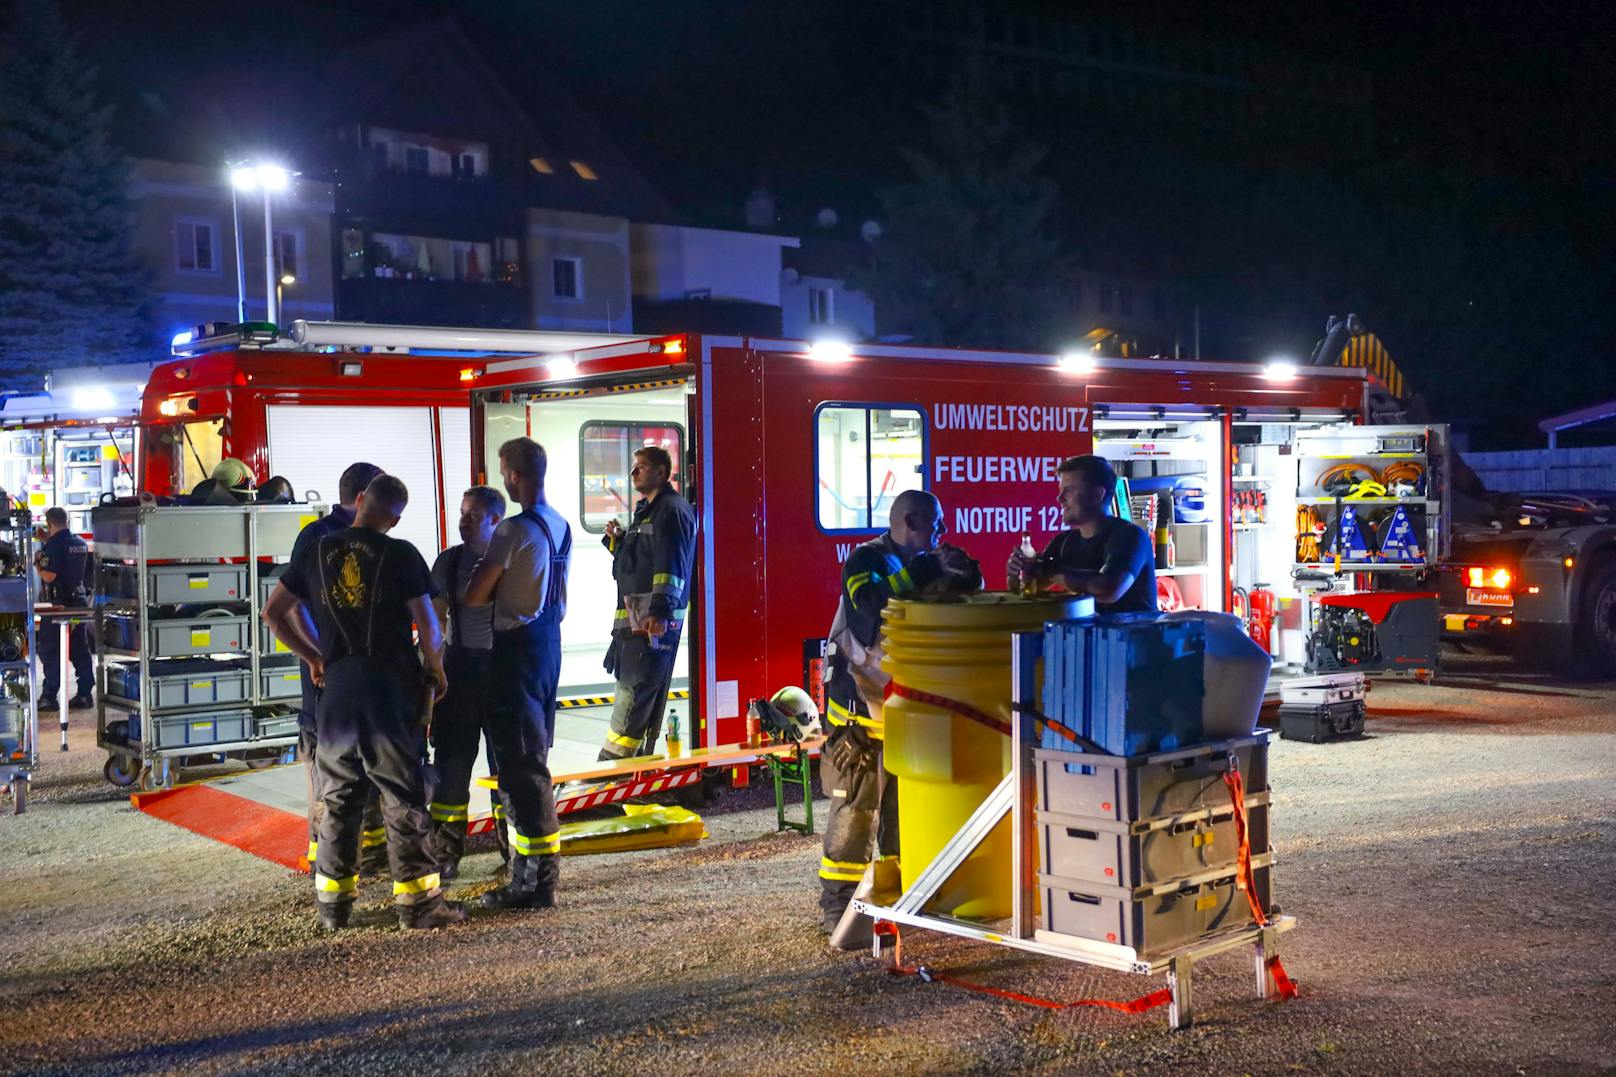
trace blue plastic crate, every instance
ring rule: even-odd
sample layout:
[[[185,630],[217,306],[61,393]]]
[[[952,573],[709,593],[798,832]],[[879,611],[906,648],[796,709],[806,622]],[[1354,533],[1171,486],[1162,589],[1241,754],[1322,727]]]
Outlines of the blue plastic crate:
[[[1202,708],[1205,691],[1205,627],[1202,623],[1147,614],[1127,614],[1049,623],[1045,630],[1043,712],[1111,754],[1130,755],[1179,748],[1203,741]],[[1044,731],[1042,747],[1070,750],[1071,744],[1052,730]]]

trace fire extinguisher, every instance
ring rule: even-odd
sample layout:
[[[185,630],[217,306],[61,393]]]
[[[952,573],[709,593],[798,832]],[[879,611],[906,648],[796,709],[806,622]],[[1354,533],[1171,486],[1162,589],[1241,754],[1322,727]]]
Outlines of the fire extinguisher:
[[[1251,589],[1247,597],[1248,614],[1246,620],[1247,632],[1253,640],[1267,652],[1272,653],[1271,642],[1273,627],[1277,617],[1277,597],[1274,592],[1261,583]]]

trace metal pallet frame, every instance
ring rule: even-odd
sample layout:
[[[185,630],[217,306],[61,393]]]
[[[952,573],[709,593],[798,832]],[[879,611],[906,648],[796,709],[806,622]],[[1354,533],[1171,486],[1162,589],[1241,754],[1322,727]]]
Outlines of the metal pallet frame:
[[[20,567],[23,601],[20,609],[5,609],[0,612],[20,614],[23,622],[24,650],[18,661],[0,663],[0,674],[21,673],[29,688],[21,727],[20,757],[0,758],[0,784],[9,784],[13,795],[13,811],[19,815],[26,810],[28,785],[32,774],[39,764],[39,718],[37,681],[33,672],[37,652],[34,610],[37,598],[36,577],[33,566],[34,540],[31,514],[25,509],[11,505],[0,518],[0,535],[13,543]],[[60,660],[65,667],[69,656],[65,647]]]
[[[136,599],[106,597],[100,575],[95,582],[97,683],[97,744],[109,753],[109,779],[113,763],[120,758],[131,760],[138,768],[134,778],[143,789],[172,788],[184,757],[279,749],[286,762],[299,739],[296,734],[161,749],[152,744],[156,719],[217,712],[220,704],[156,709],[151,705],[153,662],[147,648],[150,620],[148,521],[154,513],[195,513],[198,524],[207,516],[239,517],[244,531],[239,544],[211,559],[200,555],[163,559],[163,563],[219,564],[220,560],[234,560],[238,552],[245,557],[247,582],[241,603],[247,607],[247,652],[249,660],[249,698],[232,706],[258,714],[265,707],[286,705],[284,700],[262,699],[262,628],[259,589],[259,557],[289,557],[290,548],[260,549],[259,521],[262,513],[296,513],[300,518],[323,515],[324,505],[243,505],[237,506],[163,507],[145,505],[114,510],[135,513],[134,542],[131,557],[117,558],[136,567],[137,593]],[[108,659],[139,660],[140,694],[139,700],[114,699],[107,682]],[[138,615],[137,651],[102,646],[106,615],[127,613]],[[141,741],[132,743],[113,740],[106,735],[108,710],[140,716]]]
[[[1035,735],[1033,720],[1023,708],[1037,708],[1036,668],[1042,653],[1043,633],[1026,631],[1013,636],[1013,673],[1012,769],[900,897],[888,907],[865,900],[854,900],[852,908],[876,921],[916,927],[1117,971],[1151,976],[1165,974],[1172,996],[1167,1020],[1173,1029],[1187,1029],[1193,1022],[1193,967],[1198,961],[1245,946],[1253,947],[1257,994],[1264,999],[1279,994],[1268,961],[1279,953],[1278,936],[1296,927],[1294,916],[1274,916],[1267,926],[1252,925],[1219,933],[1150,957],[1142,957],[1130,947],[1060,935],[1037,929],[1033,920],[1038,861],[1033,808],[1036,796],[1036,772],[1031,764]],[[936,892],[1008,814],[1012,823],[1012,915],[1008,930],[993,931],[988,925],[924,912]],[[876,932],[871,950],[878,959],[884,955],[883,934]]]

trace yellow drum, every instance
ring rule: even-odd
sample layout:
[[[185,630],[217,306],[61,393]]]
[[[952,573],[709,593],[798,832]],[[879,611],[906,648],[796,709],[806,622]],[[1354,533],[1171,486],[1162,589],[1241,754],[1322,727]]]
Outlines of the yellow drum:
[[[1010,737],[958,711],[965,710],[1005,723],[1012,694],[1011,633],[1040,629],[1045,621],[1077,617],[1086,600],[1070,596],[1024,596],[992,592],[958,597],[890,601],[882,629],[885,669],[895,686],[884,705],[886,769],[897,778],[902,881],[906,890],[1010,770]],[[941,888],[930,908],[934,912],[981,919],[997,919],[1011,915],[1012,876],[1010,819],[1006,818]]]

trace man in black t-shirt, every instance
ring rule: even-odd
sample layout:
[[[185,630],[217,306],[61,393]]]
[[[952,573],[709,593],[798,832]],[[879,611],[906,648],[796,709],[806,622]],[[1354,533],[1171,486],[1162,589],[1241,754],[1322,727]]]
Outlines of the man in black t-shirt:
[[[1108,513],[1118,481],[1108,462],[1093,454],[1069,458],[1059,466],[1059,500],[1067,530],[1057,535],[1041,555],[1030,559],[1019,549],[1012,554],[1006,571],[1011,588],[1030,577],[1041,583],[1060,583],[1072,594],[1094,596],[1098,613],[1157,612],[1157,598],[1152,541],[1142,528]]]
[[[442,898],[439,873],[428,846],[430,825],[422,772],[426,733],[422,721],[423,665],[439,699],[446,689],[439,624],[431,603],[433,587],[425,562],[411,543],[386,537],[408,503],[403,481],[385,474],[373,480],[357,501],[354,525],[307,543],[282,576],[263,613],[271,628],[304,660],[321,691],[316,712],[318,780],[324,802],[314,874],[321,923],[331,931],[347,926],[357,889],[362,818],[368,788],[373,782],[380,794],[399,923],[408,928],[436,927],[465,919],[461,907]],[[318,632],[318,644],[307,636],[298,611],[300,602],[312,617]],[[420,653],[412,634],[419,629]]]

